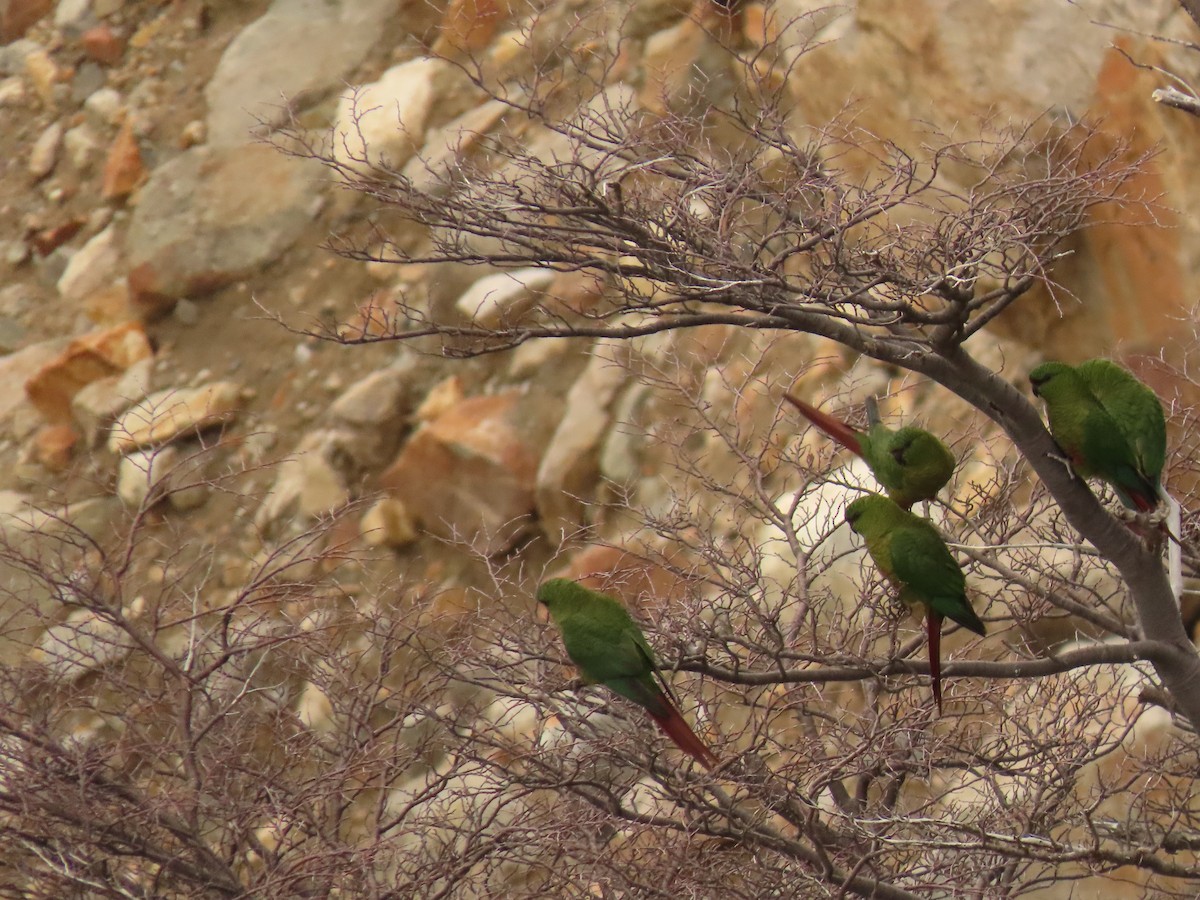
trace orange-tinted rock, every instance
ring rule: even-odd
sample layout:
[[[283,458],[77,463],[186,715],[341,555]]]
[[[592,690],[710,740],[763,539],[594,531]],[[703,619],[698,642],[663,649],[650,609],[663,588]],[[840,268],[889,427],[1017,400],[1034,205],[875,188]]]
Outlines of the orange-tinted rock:
[[[503,15],[507,12],[505,0],[450,0],[439,27],[440,34],[432,49],[435,54],[447,54],[453,51],[466,52],[481,50],[489,44]]]
[[[107,200],[122,199],[132,193],[145,177],[146,171],[138,144],[130,123],[126,122],[114,140],[104,166],[101,191],[102,197]]]
[[[81,436],[72,426],[64,424],[46,425],[36,433],[34,440],[35,457],[40,464],[52,472],[64,471],[70,463],[74,448]]]
[[[178,300],[161,287],[160,279],[152,264],[147,262],[134,267],[127,275],[128,301],[132,310],[143,322],[152,322],[171,313]]]
[[[153,355],[153,350],[143,329],[137,323],[127,323],[116,327],[92,333],[72,341],[62,353],[31,376],[25,384],[26,393],[32,403],[50,422],[64,424],[72,421],[71,401],[79,389],[92,382],[122,372],[134,363]]]
[[[629,605],[640,607],[677,603],[684,597],[686,584],[680,577],[658,562],[632,552],[611,546],[593,544],[572,555],[566,569],[550,573],[555,577],[563,577],[578,581],[590,588],[617,596]]]
[[[22,37],[26,31],[50,11],[54,5],[53,0],[9,0],[6,4],[0,5],[0,43],[7,43]]]
[[[86,31],[81,37],[81,43],[84,53],[93,60],[103,65],[110,66],[114,65],[120,61],[125,49],[125,43],[106,25],[102,24]]]
[[[29,243],[39,256],[45,256],[72,239],[82,228],[86,220],[79,218],[74,218],[62,224],[37,230],[29,238]]]
[[[534,509],[534,485],[538,453],[524,442],[517,425],[518,392],[501,394],[464,399],[419,429],[408,442],[399,456],[380,479],[385,490],[402,500],[427,530],[442,537],[463,539],[485,554],[493,554],[509,548],[528,523]]]

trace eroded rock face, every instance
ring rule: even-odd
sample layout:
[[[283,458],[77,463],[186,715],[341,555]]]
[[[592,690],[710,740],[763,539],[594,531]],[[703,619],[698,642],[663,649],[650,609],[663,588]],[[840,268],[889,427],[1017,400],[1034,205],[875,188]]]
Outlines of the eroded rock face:
[[[278,258],[310,223],[318,208],[312,187],[321,170],[313,164],[305,165],[285,157],[266,145],[220,150],[204,146],[188,150],[156,169],[142,189],[127,237],[131,287],[136,283],[141,293],[172,298],[208,294],[254,272]]]
[[[252,131],[263,122],[279,122],[286,113],[280,99],[302,97],[338,86],[362,60],[380,36],[385,20],[397,12],[397,0],[341,0],[331,3],[324,0],[274,0],[265,15],[241,31],[222,56],[221,61],[206,88],[209,140],[216,145],[241,146],[253,140]]]
[[[426,529],[439,536],[461,540],[489,555],[508,549],[529,523],[534,509],[534,494],[538,455],[535,449],[527,444],[515,419],[520,396],[516,391],[496,395],[471,397],[460,401],[417,430],[381,479],[383,487],[406,504]]]

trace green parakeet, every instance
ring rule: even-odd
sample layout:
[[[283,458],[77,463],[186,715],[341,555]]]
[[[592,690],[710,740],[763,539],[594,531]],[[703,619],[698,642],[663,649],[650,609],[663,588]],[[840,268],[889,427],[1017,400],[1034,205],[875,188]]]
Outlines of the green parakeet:
[[[552,619],[561,631],[567,654],[587,681],[601,684],[642,707],[673,742],[707,768],[715,766],[719,761],[688,725],[669,696],[650,647],[640,629],[617,599],[562,578],[545,581],[538,589],[537,600],[546,606]]]
[[[837,442],[861,457],[871,469],[876,479],[894,501],[906,509],[919,501],[933,499],[950,478],[957,462],[947,445],[931,433],[915,426],[907,426],[897,430],[888,428],[879,421],[877,408],[872,400],[868,404],[869,429],[861,432],[788,393],[784,397],[815,425]]]
[[[927,619],[930,669],[934,696],[940,713],[942,709],[940,641],[942,619],[948,618],[983,637],[987,630],[967,600],[964,574],[939,534],[929,522],[903,509],[890,499],[877,494],[868,494],[847,505],[845,516],[851,528],[865,539],[868,551],[880,571],[898,588],[900,601],[913,608],[923,608]]]
[[[1166,455],[1166,426],[1162,406],[1156,395],[1128,371],[1105,359],[1093,359],[1074,367],[1058,362],[1046,362],[1029,372],[1034,394],[1045,402],[1050,432],[1082,478],[1095,477],[1110,483],[1124,506],[1143,512],[1155,509],[1164,494],[1160,483]]]

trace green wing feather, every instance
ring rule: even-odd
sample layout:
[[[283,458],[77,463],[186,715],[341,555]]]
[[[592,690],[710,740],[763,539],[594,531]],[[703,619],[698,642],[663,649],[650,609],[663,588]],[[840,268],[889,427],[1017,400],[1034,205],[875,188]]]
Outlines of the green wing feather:
[[[965,576],[943,541],[932,527],[921,523],[925,528],[912,525],[898,529],[891,536],[891,562],[896,577],[911,594],[936,612],[981,635],[986,634],[986,628],[967,600]]]
[[[1154,484],[1159,485],[1166,458],[1166,427],[1164,411],[1157,395],[1128,371],[1106,359],[1093,359],[1080,364],[1076,369],[1095,398],[1109,414],[1136,455],[1138,470]]]

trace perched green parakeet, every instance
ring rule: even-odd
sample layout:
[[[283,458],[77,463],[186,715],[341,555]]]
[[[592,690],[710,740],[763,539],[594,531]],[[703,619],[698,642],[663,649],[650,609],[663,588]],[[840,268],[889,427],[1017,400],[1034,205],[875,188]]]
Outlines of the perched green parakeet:
[[[861,457],[871,469],[876,479],[894,501],[906,509],[919,501],[933,499],[950,478],[956,465],[955,458],[947,446],[930,432],[914,426],[907,426],[897,430],[888,428],[879,421],[877,408],[872,400],[868,402],[869,429],[863,433],[788,393],[784,397],[815,425],[837,442]]]
[[[1095,477],[1110,483],[1124,506],[1143,512],[1154,510],[1164,494],[1160,483],[1166,455],[1166,426],[1162,406],[1156,395],[1128,371],[1105,359],[1093,359],[1074,367],[1058,362],[1046,362],[1029,372],[1034,394],[1045,402],[1050,432],[1082,478]]]
[[[617,599],[562,578],[545,581],[538,589],[537,600],[546,606],[552,619],[561,631],[567,653],[586,681],[601,684],[644,708],[671,740],[707,768],[715,766],[719,761],[688,725],[669,696],[650,647],[640,629]]]
[[[934,696],[940,713],[942,709],[940,646],[942,618],[949,618],[983,637],[987,630],[967,600],[964,574],[937,531],[929,522],[903,509],[889,498],[869,493],[847,505],[845,517],[851,528],[865,539],[868,551],[880,571],[898,588],[900,600],[913,609],[923,608],[927,619],[930,669]]]

